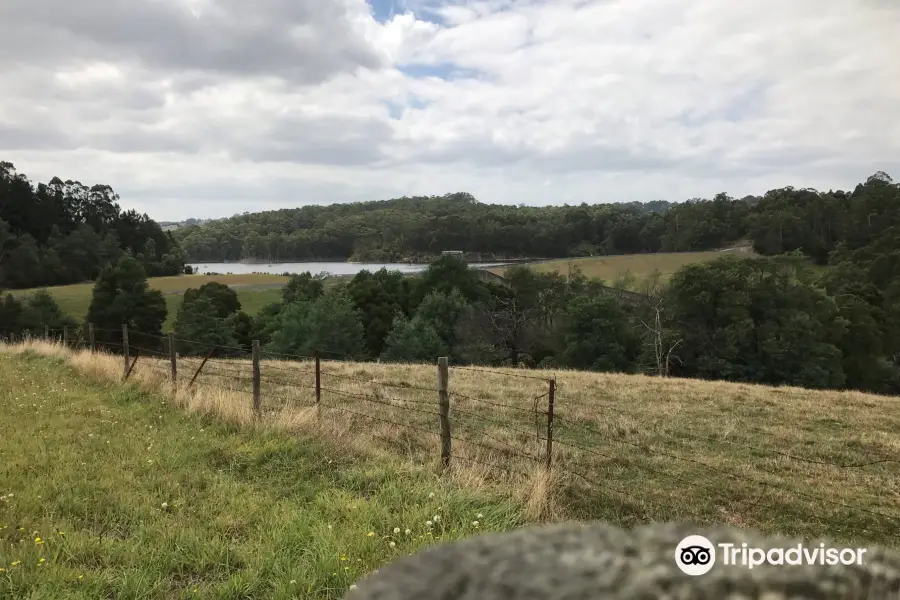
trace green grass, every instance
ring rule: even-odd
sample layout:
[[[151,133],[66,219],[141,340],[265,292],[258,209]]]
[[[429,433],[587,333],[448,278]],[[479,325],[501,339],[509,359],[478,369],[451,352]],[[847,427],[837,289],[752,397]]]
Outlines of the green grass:
[[[163,398],[131,388],[90,382],[56,359],[26,355],[0,354],[0,567],[0,597],[35,600],[104,598],[135,599],[211,598],[236,599],[340,598],[359,577],[398,557],[440,540],[456,539],[483,530],[506,530],[524,522],[518,507],[486,494],[449,488],[427,472],[401,468],[385,459],[357,457],[300,434],[284,434],[258,426],[232,427],[169,407]],[[444,518],[429,530],[425,523],[437,513]],[[481,512],[480,527],[471,524]]]

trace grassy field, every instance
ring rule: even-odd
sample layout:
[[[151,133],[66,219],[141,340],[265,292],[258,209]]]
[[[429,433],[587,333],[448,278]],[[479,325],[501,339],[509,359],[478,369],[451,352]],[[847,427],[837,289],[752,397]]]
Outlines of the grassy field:
[[[577,266],[585,276],[604,280],[608,284],[629,273],[638,280],[644,279],[655,270],[659,270],[662,276],[662,282],[667,281],[677,270],[686,265],[709,261],[726,256],[736,256],[747,257],[749,253],[741,249],[725,251],[641,254],[591,257],[555,260],[530,264],[529,266],[539,272],[558,272],[565,276],[571,267]],[[502,275],[505,270],[502,266],[489,270]]]
[[[626,526],[653,520],[727,524],[807,537],[827,536],[844,543],[897,545],[900,538],[900,482],[893,459],[900,450],[900,399],[850,392],[825,392],[727,383],[563,371],[496,370],[491,372],[451,367],[449,381],[453,443],[449,482],[474,492],[507,495],[533,519],[598,518]],[[440,455],[435,366],[322,361],[320,406],[315,403],[313,363],[277,361],[264,358],[262,369],[262,415],[253,418],[249,362],[213,359],[205,366],[193,390],[178,389],[174,402],[241,427],[264,421],[277,428],[316,436],[368,456],[399,459],[412,470],[435,472]],[[68,359],[78,369],[97,380],[121,380],[122,358],[81,354]],[[130,380],[139,387],[171,394],[166,361],[141,358]],[[553,471],[545,472],[548,377],[556,376]],[[184,384],[200,364],[198,358],[180,358],[179,379]]]
[[[131,599],[338,599],[362,576],[391,560],[438,541],[463,537],[484,530],[507,530],[525,521],[521,511],[511,502],[482,491],[454,487],[423,471],[411,469],[394,457],[364,457],[297,431],[289,433],[271,423],[228,423],[196,402],[180,409],[160,395],[135,387],[124,387],[101,375],[105,361],[73,358],[44,347],[45,356],[0,352],[0,597],[24,600]],[[100,377],[86,379],[77,369]]]
[[[208,282],[216,281],[234,287],[244,311],[253,316],[265,305],[280,300],[280,288],[289,278],[278,275],[251,274],[247,275],[190,275],[152,278],[148,279],[149,287],[163,291],[168,309],[168,316],[164,329],[169,330],[174,324],[175,316],[181,303],[183,292],[190,288],[197,288]],[[47,288],[65,313],[76,319],[79,323],[83,321],[90,305],[93,287],[93,282]],[[35,292],[31,289],[12,291],[14,295],[21,297]]]

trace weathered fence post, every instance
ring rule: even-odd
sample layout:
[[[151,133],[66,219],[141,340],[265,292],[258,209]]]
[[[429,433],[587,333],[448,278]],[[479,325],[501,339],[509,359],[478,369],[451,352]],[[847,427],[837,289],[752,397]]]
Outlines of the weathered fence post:
[[[317,413],[317,418],[321,418],[321,387],[320,354],[318,350],[314,351],[315,365],[315,393]]]
[[[140,355],[140,347],[138,347],[135,352],[134,359],[126,370],[124,378],[127,381],[129,377],[137,362]]]
[[[548,401],[547,424],[546,457],[546,466],[548,470],[551,468],[552,460],[553,426],[554,413],[555,393],[556,383],[555,379],[549,379]]]
[[[122,346],[124,358],[124,369],[123,373],[127,373],[129,369],[129,354],[128,333],[128,329],[127,324],[122,324]]]
[[[260,361],[260,346],[258,340],[253,340],[252,345],[253,395],[253,409],[255,413],[259,414],[261,407],[261,384]]]
[[[451,432],[449,416],[449,412],[450,404],[449,400],[448,383],[449,376],[448,361],[448,357],[438,357],[438,381],[439,403],[439,412],[441,431],[441,462],[442,470],[445,471],[449,468],[451,455]]]
[[[64,347],[68,348],[68,329],[67,325],[64,325],[63,332],[63,343]]]
[[[174,333],[168,333],[168,345],[171,370],[171,378],[174,385],[176,383],[177,373],[177,357],[176,350]]]
[[[89,339],[90,350],[92,354],[95,352],[95,339],[94,324],[92,323],[88,323],[88,327]]]
[[[49,341],[49,327],[50,326],[46,325],[44,327],[44,339],[45,341]]]
[[[188,385],[188,388],[191,388],[207,362],[213,355],[217,349],[214,345],[209,351],[206,355],[201,363],[198,367],[191,379]]]

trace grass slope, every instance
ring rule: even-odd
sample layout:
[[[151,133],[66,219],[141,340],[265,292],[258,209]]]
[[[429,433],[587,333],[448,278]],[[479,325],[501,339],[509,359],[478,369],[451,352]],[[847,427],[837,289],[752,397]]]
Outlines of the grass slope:
[[[211,598],[236,599],[340,598],[357,578],[398,556],[412,552],[438,539],[453,539],[482,530],[509,529],[523,521],[514,505],[485,493],[463,491],[441,483],[426,472],[407,469],[390,460],[354,456],[303,435],[288,435],[266,424],[235,426],[172,407],[163,397],[136,388],[86,380],[58,358],[0,352],[0,597],[35,600],[104,598],[137,599]],[[437,514],[444,517],[430,529],[425,523]]]
[[[586,277],[602,279],[609,284],[617,278],[628,273],[641,280],[657,269],[661,272],[663,281],[667,281],[677,270],[686,265],[709,261],[729,255],[749,256],[741,247],[727,252],[720,251],[642,254],[603,256],[555,260],[530,264],[529,266],[539,272],[558,272],[565,276],[570,267],[578,266]],[[501,267],[490,270],[502,275],[505,269]]]
[[[534,518],[602,519],[626,526],[651,520],[720,523],[806,537],[827,536],[844,543],[897,545],[900,538],[900,490],[895,458],[900,450],[900,399],[865,394],[570,371],[484,370],[450,367],[450,389],[453,468],[448,481],[474,491],[503,494],[513,499]],[[440,455],[435,366],[321,361],[321,405],[315,407],[314,366],[309,362],[262,361],[262,413],[256,418],[251,411],[250,366],[248,361],[214,359],[207,363],[192,390],[178,389],[172,397],[167,361],[141,357],[129,382],[146,389],[164,392],[182,406],[248,428],[262,422],[274,428],[312,435],[369,456],[391,457],[408,468],[433,471]],[[122,376],[121,357],[75,353],[39,342],[31,346],[42,353],[63,354],[81,371],[101,380],[118,381]],[[557,377],[552,475],[545,472],[547,377]],[[179,382],[184,386],[201,362],[200,358],[179,358]]]

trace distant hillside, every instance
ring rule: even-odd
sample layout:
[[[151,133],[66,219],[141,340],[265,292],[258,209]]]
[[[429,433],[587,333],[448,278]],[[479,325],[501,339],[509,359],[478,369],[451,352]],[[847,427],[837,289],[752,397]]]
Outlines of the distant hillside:
[[[484,204],[466,192],[436,197],[406,197],[389,200],[305,207],[238,215],[206,224],[178,226],[177,235],[190,261],[229,262],[243,260],[261,260],[273,262],[314,260],[397,261],[423,261],[439,256],[443,250],[458,250],[489,260],[533,257],[556,258],[567,257],[709,250],[719,248],[749,235],[764,201],[752,195],[738,200],[721,193],[711,200],[695,199],[677,204],[665,201],[547,206],[543,207]],[[801,192],[788,188],[769,192],[765,198],[785,198]],[[756,249],[761,252],[778,253],[785,249],[783,244]]]

